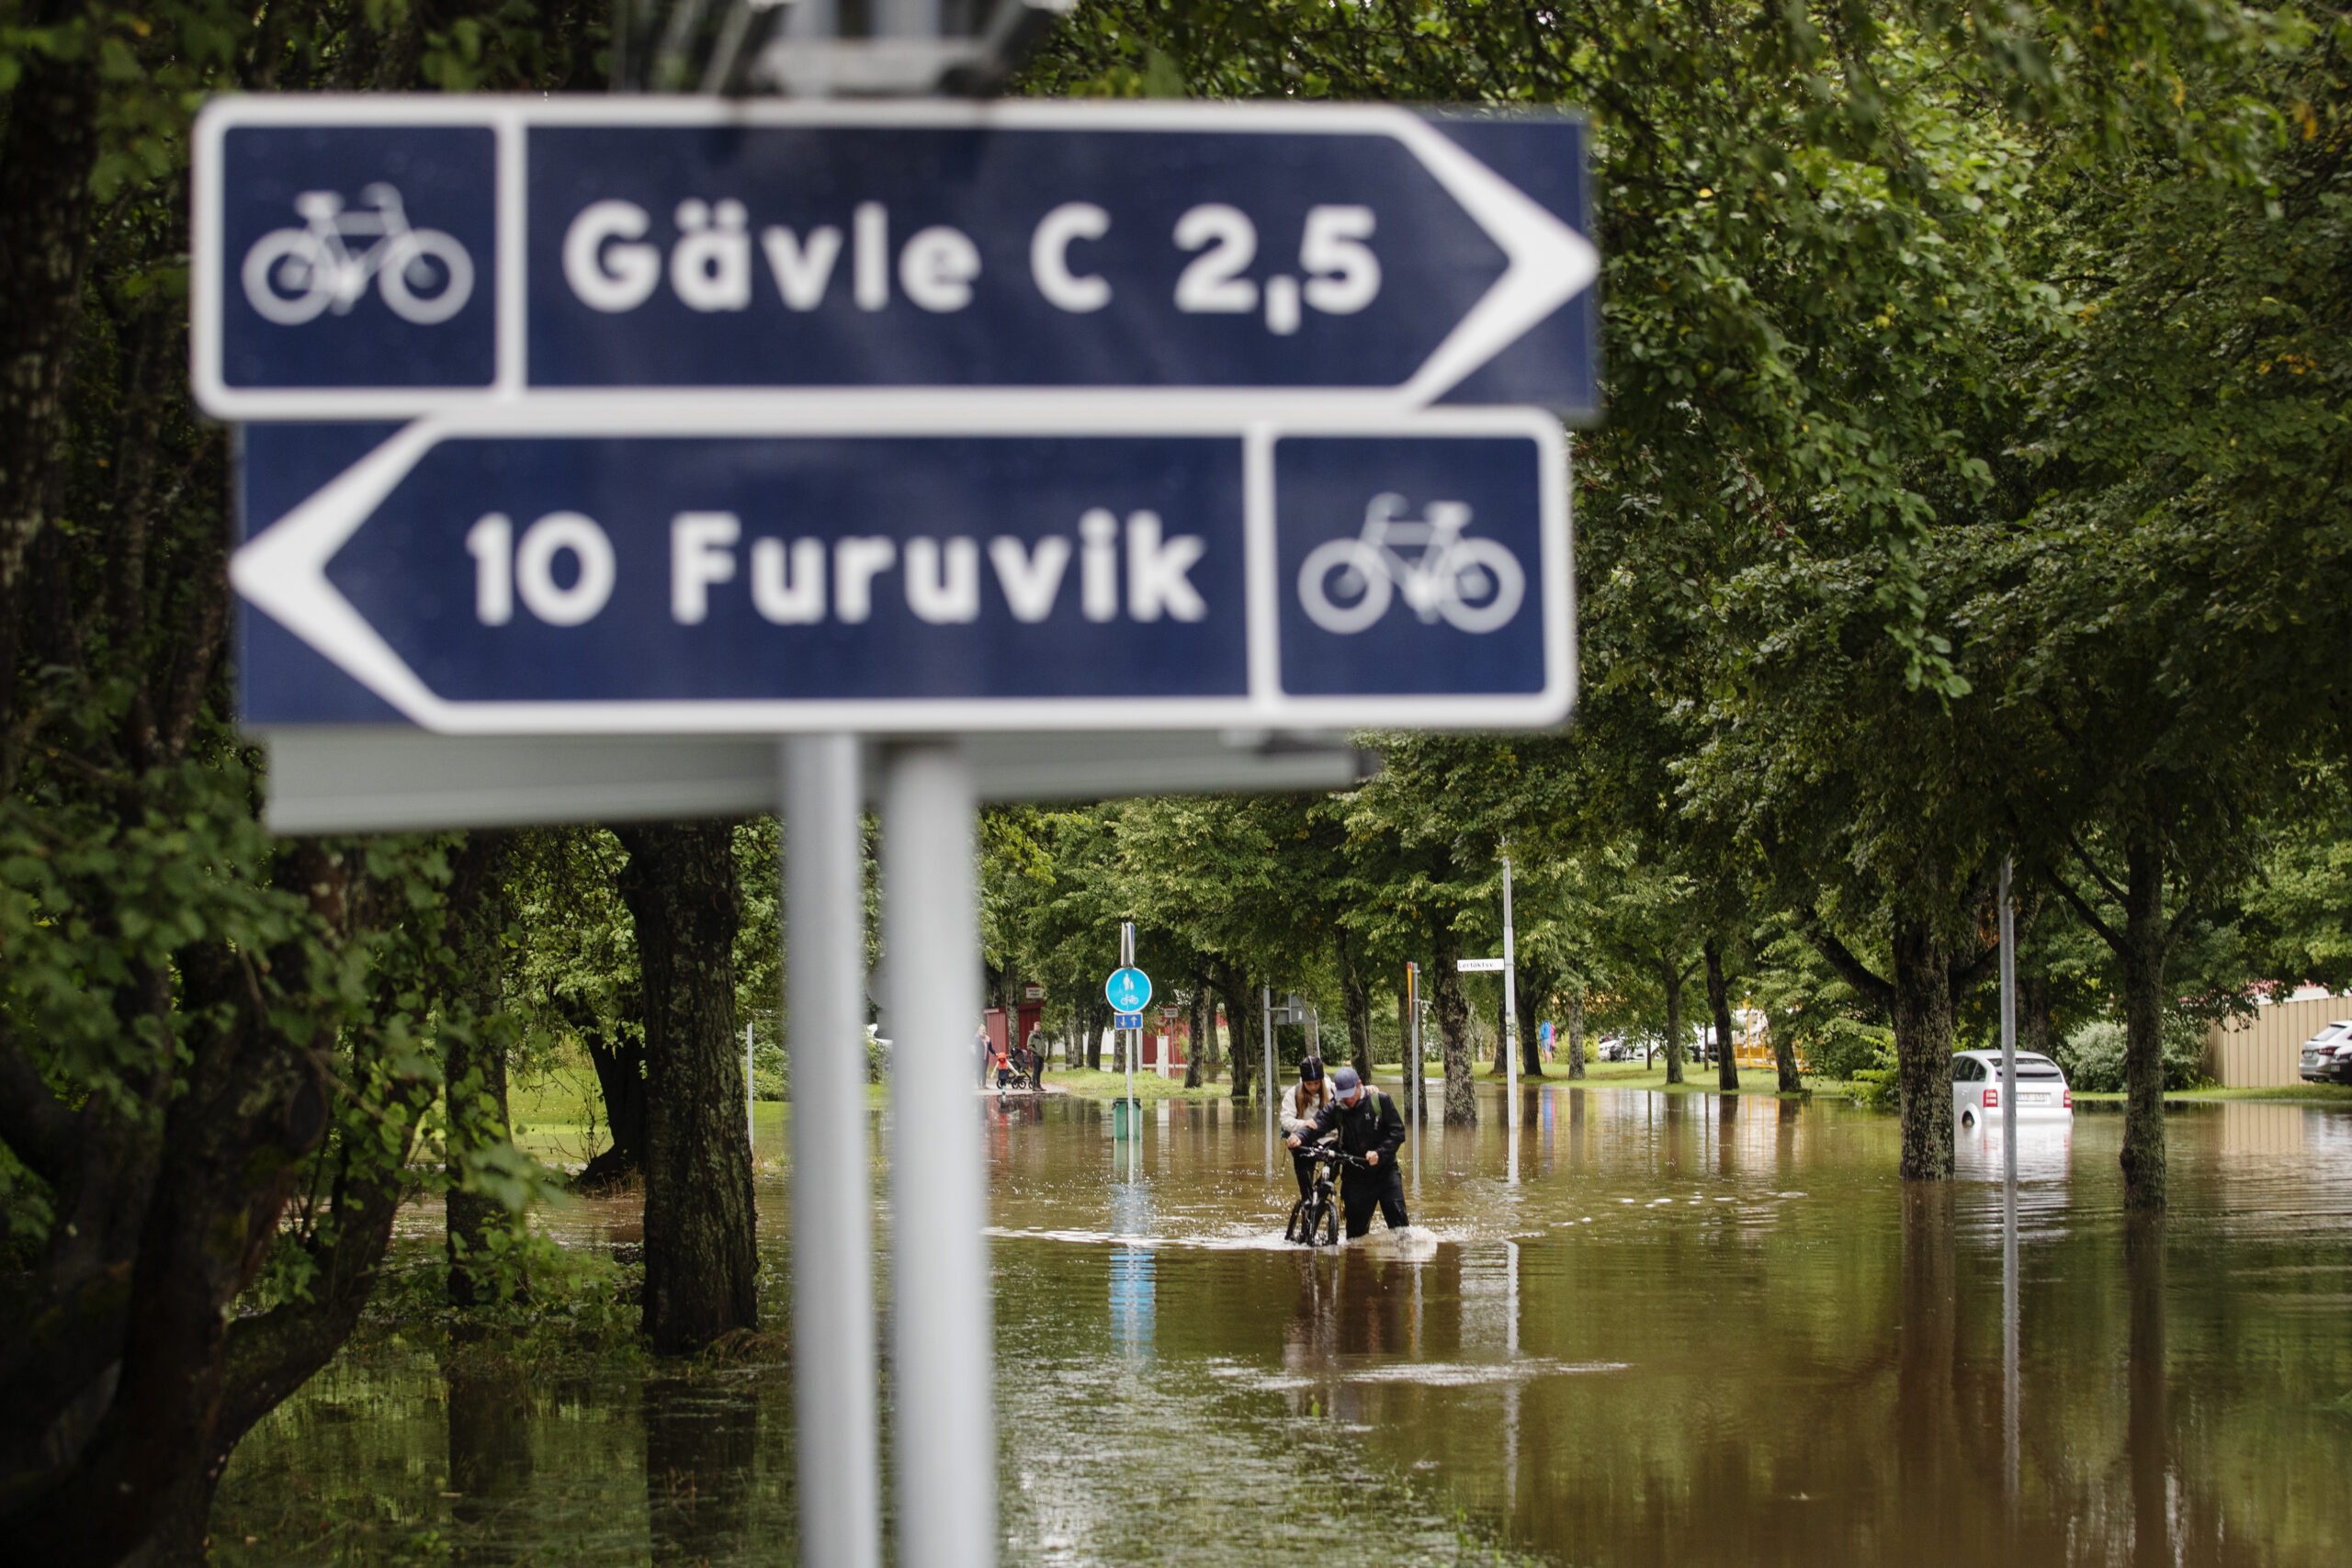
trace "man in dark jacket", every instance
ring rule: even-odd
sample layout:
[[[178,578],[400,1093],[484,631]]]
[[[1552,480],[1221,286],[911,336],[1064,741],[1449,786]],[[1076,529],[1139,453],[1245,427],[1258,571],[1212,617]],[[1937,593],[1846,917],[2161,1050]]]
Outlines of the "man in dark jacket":
[[[1347,1235],[1352,1239],[1366,1235],[1375,1202],[1390,1230],[1402,1229],[1409,1224],[1396,1157],[1406,1137],[1403,1122],[1388,1095],[1363,1085],[1353,1068],[1342,1066],[1330,1075],[1335,1098],[1314,1117],[1307,1130],[1286,1140],[1294,1149],[1337,1128],[1342,1150],[1364,1162],[1345,1167],[1340,1179]]]

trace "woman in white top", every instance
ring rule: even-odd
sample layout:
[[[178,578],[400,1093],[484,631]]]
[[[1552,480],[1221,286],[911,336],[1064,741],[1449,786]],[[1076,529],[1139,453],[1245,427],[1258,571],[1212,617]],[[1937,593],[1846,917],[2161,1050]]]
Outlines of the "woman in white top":
[[[1300,1064],[1300,1081],[1286,1091],[1280,1105],[1279,1115],[1283,1135],[1286,1138],[1309,1132],[1313,1119],[1332,1098],[1320,1058],[1310,1055]],[[1305,1147],[1291,1151],[1301,1198],[1306,1198],[1310,1189],[1314,1162]],[[1328,1142],[1336,1135],[1336,1132],[1318,1141]]]

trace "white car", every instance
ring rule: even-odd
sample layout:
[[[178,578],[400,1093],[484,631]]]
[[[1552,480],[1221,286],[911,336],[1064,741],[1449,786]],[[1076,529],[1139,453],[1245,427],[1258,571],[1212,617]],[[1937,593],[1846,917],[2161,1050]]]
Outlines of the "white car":
[[[2304,1043],[2301,1052],[2300,1076],[2308,1082],[2352,1082],[2352,1021],[2337,1021],[2332,1022]]]
[[[2001,1053],[1976,1049],[1954,1054],[1952,1069],[1955,1120],[1960,1126],[1998,1125],[2006,1113],[2000,1097],[2007,1087],[2001,1082]],[[2021,1052],[2017,1054],[2016,1103],[2018,1122],[2072,1122],[2072,1092],[2058,1064],[2039,1054]]]

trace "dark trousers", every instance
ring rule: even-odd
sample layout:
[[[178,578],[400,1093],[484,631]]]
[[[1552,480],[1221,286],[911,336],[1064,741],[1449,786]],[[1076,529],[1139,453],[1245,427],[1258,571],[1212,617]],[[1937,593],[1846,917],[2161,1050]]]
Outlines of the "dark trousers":
[[[1306,1198],[1310,1193],[1314,1173],[1315,1162],[1303,1149],[1291,1152],[1295,1177],[1301,1199]]]
[[[1352,1240],[1367,1234],[1375,1204],[1390,1230],[1404,1229],[1408,1223],[1400,1172],[1392,1166],[1385,1169],[1365,1169],[1349,1166],[1341,1179],[1341,1197],[1344,1209],[1346,1235]]]

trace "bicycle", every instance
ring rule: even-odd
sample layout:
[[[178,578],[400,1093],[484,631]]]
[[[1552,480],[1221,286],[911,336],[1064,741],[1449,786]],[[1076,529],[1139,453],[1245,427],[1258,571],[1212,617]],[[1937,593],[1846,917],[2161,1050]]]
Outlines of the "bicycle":
[[[1358,537],[1328,540],[1308,553],[1299,570],[1298,592],[1306,615],[1322,629],[1342,636],[1361,632],[1385,615],[1397,589],[1422,623],[1434,625],[1441,617],[1459,629],[1479,635],[1498,629],[1515,616],[1525,596],[1525,572],[1516,557],[1497,540],[1462,537],[1473,515],[1466,502],[1431,501],[1419,522],[1403,520],[1404,496],[1385,491],[1371,500]],[[1399,549],[1419,547],[1419,558],[1408,559]]]
[[[374,210],[345,210],[339,192],[304,191],[293,202],[306,227],[279,229],[264,235],[247,253],[241,274],[247,299],[265,319],[280,325],[301,325],[331,309],[337,316],[350,313],[374,279],[383,301],[398,317],[418,325],[435,324],[452,318],[469,299],[475,276],[470,254],[445,231],[410,228],[398,190],[378,181],[363,187],[360,196]],[[379,236],[355,256],[345,239]]]
[[[1344,1165],[1364,1166],[1364,1161],[1331,1145],[1314,1145],[1298,1151],[1313,1160],[1316,1168],[1307,1194],[1294,1202],[1284,1232],[1285,1241],[1308,1246],[1310,1249],[1340,1243],[1340,1208],[1337,1192],[1338,1169]]]

